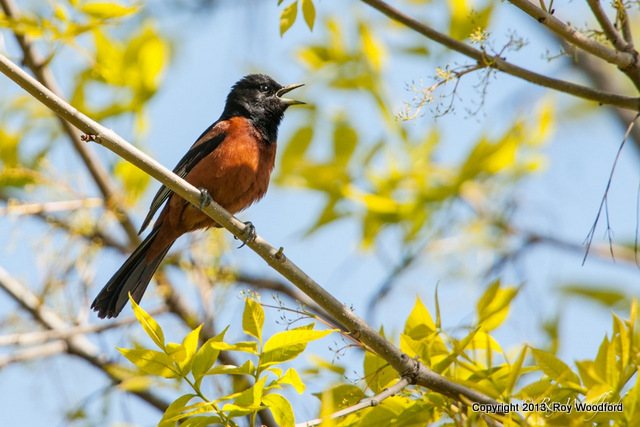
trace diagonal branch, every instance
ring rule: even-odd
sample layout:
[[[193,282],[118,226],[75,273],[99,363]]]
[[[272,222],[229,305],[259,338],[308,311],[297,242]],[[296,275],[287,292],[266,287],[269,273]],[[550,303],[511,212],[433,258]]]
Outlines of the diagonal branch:
[[[412,382],[455,399],[464,399],[481,403],[498,404],[495,400],[481,393],[451,381],[409,357],[384,338],[379,333],[323,288],[284,255],[282,247],[278,250],[257,235],[248,245],[273,268],[299,288],[365,344],[383,358],[402,376],[410,376]],[[88,139],[96,141],[152,176],[189,202],[197,206],[200,202],[201,194],[199,190],[135,147],[111,130],[90,119],[65,102],[9,60],[4,55],[0,55],[0,71],[61,117],[88,135]],[[241,238],[245,233],[245,225],[214,202],[202,209],[205,214],[236,236]]]
[[[640,111],[640,97],[629,97],[591,88],[566,81],[552,78],[515,65],[508,62],[499,56],[493,56],[439,32],[428,26],[423,24],[381,0],[361,0],[393,20],[398,22],[434,41],[452,50],[456,51],[477,61],[479,65],[496,69],[532,83],[581,98],[591,100],[603,104],[611,105],[635,111]]]

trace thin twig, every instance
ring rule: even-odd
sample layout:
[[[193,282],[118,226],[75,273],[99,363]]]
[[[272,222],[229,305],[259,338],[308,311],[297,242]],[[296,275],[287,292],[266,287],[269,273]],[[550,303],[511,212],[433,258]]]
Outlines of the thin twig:
[[[619,51],[623,51],[625,52],[633,48],[630,44],[626,42],[608,18],[601,5],[600,0],[587,0],[590,7],[594,15],[598,21],[604,33],[613,46]]]
[[[246,244],[271,266],[311,298],[341,324],[391,365],[401,376],[410,373],[415,383],[456,399],[462,396],[474,402],[498,404],[495,400],[479,392],[457,383],[453,382],[407,356],[312,279],[285,256],[283,248],[277,249],[258,236]],[[4,56],[0,54],[0,71],[12,79],[43,104],[98,142],[102,145],[157,179],[175,193],[196,206],[200,205],[201,194],[199,190],[130,144],[116,133],[85,116],[69,105],[30,76]],[[246,225],[231,215],[216,203],[203,207],[202,212],[212,218],[215,222],[228,230],[237,237],[242,238]]]
[[[621,27],[623,36],[626,42],[633,46],[633,37],[629,21],[629,17],[626,10],[626,5],[623,0],[614,0],[614,4],[616,8],[617,12],[616,20],[619,22]]]
[[[586,248],[585,254],[582,263],[584,265],[588,256],[595,233],[598,222],[603,210],[607,207],[608,201],[608,194],[612,181],[614,172],[622,150],[629,135],[629,134],[640,114],[639,112],[629,124],[622,141],[620,145],[613,163],[607,184],[594,222],[585,240]],[[611,239],[610,226],[608,218],[608,208],[605,212],[607,216],[607,227],[612,258],[613,256],[613,248]]]
[[[411,384],[410,379],[403,377],[397,383],[381,392],[354,405],[336,412],[326,417],[312,420],[296,424],[296,427],[309,427],[318,425],[327,420],[340,418],[359,411],[366,408],[376,406],[389,397],[393,396]]]
[[[491,56],[466,44],[437,31],[430,27],[421,23],[381,0],[361,0],[387,16],[391,19],[397,21],[430,39],[442,45],[476,60],[479,64],[499,70],[535,84],[603,104],[611,105],[635,111],[640,111],[640,98],[623,96],[591,88],[562,80],[551,78],[512,64],[498,56]],[[629,64],[633,62],[625,59],[622,63]]]

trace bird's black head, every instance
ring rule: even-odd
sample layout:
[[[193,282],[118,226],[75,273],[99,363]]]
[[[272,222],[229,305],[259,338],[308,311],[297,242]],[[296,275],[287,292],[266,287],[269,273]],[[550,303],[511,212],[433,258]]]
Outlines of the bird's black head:
[[[270,77],[262,74],[251,74],[244,77],[233,86],[227,98],[225,109],[221,118],[223,120],[238,116],[247,118],[259,129],[266,143],[276,142],[278,127],[288,106],[298,104],[305,104],[303,102],[281,97],[286,93],[302,85],[302,84],[282,86]]]

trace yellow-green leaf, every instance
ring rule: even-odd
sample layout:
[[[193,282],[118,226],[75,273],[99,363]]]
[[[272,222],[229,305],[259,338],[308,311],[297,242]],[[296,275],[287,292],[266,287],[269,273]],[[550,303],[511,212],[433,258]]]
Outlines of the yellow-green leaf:
[[[176,343],[171,342],[166,344],[165,350],[166,354],[170,357],[173,362],[179,364],[185,361],[186,357],[186,351],[183,345]]]
[[[273,415],[277,425],[284,427],[291,427],[295,426],[295,421],[292,407],[289,401],[283,396],[276,394],[267,394],[262,399],[262,403],[268,407]]]
[[[488,331],[496,328],[506,319],[509,309],[509,304],[517,293],[517,289],[512,287],[500,288],[500,282],[497,281],[490,285],[481,298],[477,305],[478,315],[478,324]]]
[[[368,24],[363,23],[359,27],[362,45],[362,50],[367,61],[375,71],[379,71],[383,65],[387,55],[383,43],[375,37]]]
[[[530,349],[537,364],[549,378],[557,382],[573,386],[580,385],[580,379],[565,363],[553,355],[545,351],[533,348]]]
[[[118,384],[118,388],[130,392],[140,392],[145,391],[149,389],[152,383],[151,377],[146,376],[134,376],[124,380]]]
[[[245,303],[245,308],[244,308],[242,324],[244,332],[256,338],[262,343],[262,330],[264,323],[265,314],[261,305],[257,302],[249,298],[246,298]]]
[[[186,375],[191,369],[196,355],[200,331],[203,325],[199,325],[197,328],[192,331],[183,339],[182,346],[185,351],[185,357],[183,361],[178,363],[182,371],[183,375]]]
[[[218,358],[220,350],[213,348],[212,343],[222,341],[227,330],[228,330],[228,325],[221,333],[211,338],[204,343],[198,351],[195,356],[192,368],[192,373],[196,381],[198,386],[204,374],[211,368]]]
[[[218,374],[233,375],[255,375],[255,366],[251,360],[247,360],[244,364],[240,366],[228,365],[219,365],[207,371],[205,375],[214,375]]]
[[[316,14],[315,7],[312,0],[302,0],[302,6],[303,16],[307,25],[311,31],[313,30]]]
[[[171,359],[166,353],[144,349],[129,349],[117,348],[128,360],[137,366],[143,371],[149,374],[159,376],[165,378],[175,378],[179,376],[179,374],[176,370]]]
[[[237,351],[244,352],[256,355],[258,354],[256,342],[238,342],[233,344],[229,344],[224,342],[211,342],[210,346],[212,349],[226,351]]]
[[[282,11],[280,18],[280,35],[283,36],[286,31],[292,26],[296,19],[297,13],[297,9],[298,5],[297,0],[295,0]]]
[[[269,366],[275,364],[294,359],[306,348],[307,343],[322,338],[335,330],[330,330],[318,331],[303,328],[313,327],[313,323],[305,327],[287,331],[280,332],[271,337],[265,344],[263,352],[260,358],[260,367],[264,369]]]
[[[377,355],[367,351],[364,358],[364,375],[368,385],[375,394],[381,391],[392,381],[398,378],[399,374],[388,364],[388,362]]]
[[[197,397],[197,395],[193,394],[185,394],[177,399],[169,405],[164,414],[157,427],[173,427],[176,425],[175,421],[170,419],[181,413],[187,404],[192,398]]]
[[[420,298],[416,298],[416,302],[405,324],[404,333],[415,340],[420,340],[432,334],[436,329],[432,318],[429,312],[422,302]]]
[[[93,2],[84,4],[79,9],[81,11],[97,19],[106,19],[122,17],[136,12],[137,8],[136,6],[127,7],[113,2]]]
[[[302,381],[297,372],[294,368],[289,368],[283,376],[276,381],[280,384],[288,384],[294,387],[295,390],[300,394],[302,394],[306,388],[304,383]]]
[[[264,388],[267,377],[265,376],[259,380],[251,387],[243,392],[235,399],[233,404],[241,408],[252,410],[259,409],[262,398]]]
[[[157,322],[145,311],[139,306],[129,294],[129,298],[135,315],[141,325],[150,338],[155,342],[158,347],[164,350],[165,346],[165,340],[163,332],[161,328]]]

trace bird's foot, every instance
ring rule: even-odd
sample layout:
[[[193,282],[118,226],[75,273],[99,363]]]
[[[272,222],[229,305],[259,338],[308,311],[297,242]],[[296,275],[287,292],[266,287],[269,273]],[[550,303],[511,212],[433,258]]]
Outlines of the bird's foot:
[[[199,187],[200,195],[200,202],[199,209],[201,210],[206,206],[207,206],[212,202],[212,198],[207,190],[203,187]]]
[[[255,227],[251,222],[252,221],[246,221],[248,222],[244,222],[245,228],[243,233],[245,236],[242,240],[242,244],[237,248],[239,249],[243,247],[248,243],[252,241],[256,238],[257,235]],[[235,239],[239,239],[236,236]]]

